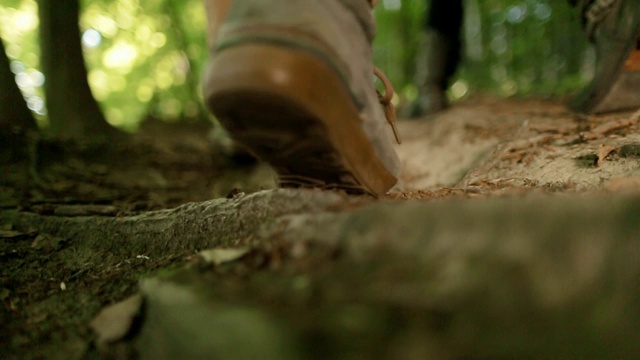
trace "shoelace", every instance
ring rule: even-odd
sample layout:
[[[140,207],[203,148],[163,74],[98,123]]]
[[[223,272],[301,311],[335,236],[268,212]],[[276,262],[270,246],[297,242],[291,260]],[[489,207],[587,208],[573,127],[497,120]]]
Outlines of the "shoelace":
[[[379,103],[384,107],[385,116],[388,122],[391,126],[396,140],[398,144],[402,144],[397,127],[397,118],[395,106],[391,103],[395,92],[392,85],[390,81],[378,67],[374,67],[374,73],[382,82],[385,88],[384,94],[377,91]]]
[[[377,91],[379,103],[384,107],[385,116],[393,131],[397,144],[402,144],[397,126],[397,117],[396,110],[392,102],[395,92],[391,83],[387,76],[378,68],[374,66],[374,72],[375,76],[382,81],[385,89],[383,94]],[[378,4],[379,0],[368,0],[373,9]]]

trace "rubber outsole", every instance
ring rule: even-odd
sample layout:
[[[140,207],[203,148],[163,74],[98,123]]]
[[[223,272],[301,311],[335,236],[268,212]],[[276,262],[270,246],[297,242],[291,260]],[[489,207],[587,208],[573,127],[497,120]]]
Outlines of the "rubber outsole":
[[[303,51],[270,44],[244,44],[222,50],[212,61],[205,86],[207,105],[235,140],[244,145],[259,158],[269,163],[279,175],[280,185],[284,187],[307,187],[344,190],[350,193],[368,193],[378,197],[388,190],[398,181],[383,164],[362,128],[360,115],[341,78],[327,65],[316,57]]]

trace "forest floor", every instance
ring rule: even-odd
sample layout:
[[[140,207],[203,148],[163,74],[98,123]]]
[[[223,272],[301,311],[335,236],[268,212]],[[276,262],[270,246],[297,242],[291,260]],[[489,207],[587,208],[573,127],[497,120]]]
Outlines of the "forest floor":
[[[388,358],[392,359],[461,358],[573,357],[606,355],[607,348],[625,356],[638,350],[639,287],[640,223],[640,148],[639,113],[628,112],[597,116],[575,115],[554,99],[500,99],[480,97],[462,102],[438,116],[399,124],[403,143],[397,147],[405,170],[398,185],[380,200],[321,191],[276,190],[272,171],[246,157],[229,158],[212,140],[208,126],[149,122],[125,144],[73,144],[39,140],[12,133],[3,135],[0,159],[0,358],[211,358],[212,353],[221,358]]]

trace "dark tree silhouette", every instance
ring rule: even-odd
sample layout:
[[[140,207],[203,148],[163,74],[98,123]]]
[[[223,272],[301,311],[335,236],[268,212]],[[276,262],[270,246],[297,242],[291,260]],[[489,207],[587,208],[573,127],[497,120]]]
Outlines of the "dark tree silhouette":
[[[91,93],[87,78],[87,72],[82,52],[80,32],[78,21],[80,7],[78,0],[38,0],[40,24],[40,36],[42,69],[46,77],[45,92],[51,132],[56,136],[63,138],[77,139],[90,138],[114,138],[119,132],[107,123],[99,106]]]
[[[191,56],[187,50],[189,44],[185,34],[186,34],[186,27],[183,21],[181,11],[183,10],[184,4],[183,0],[167,0],[165,4],[165,12],[170,18],[174,26],[172,27],[174,39],[179,47],[187,57],[191,73],[188,75],[186,80],[188,89],[191,94],[191,99],[198,99],[198,93],[200,92],[201,84],[198,76],[194,76],[193,69],[196,60]],[[199,106],[198,113],[195,118],[202,121],[208,121],[204,115],[209,113],[202,102],[198,102]]]
[[[28,108],[21,93],[16,84],[14,76],[10,69],[10,62],[6,54],[2,40],[0,38],[0,126],[4,127],[7,126],[16,127],[24,129],[36,129],[36,125],[32,115]]]

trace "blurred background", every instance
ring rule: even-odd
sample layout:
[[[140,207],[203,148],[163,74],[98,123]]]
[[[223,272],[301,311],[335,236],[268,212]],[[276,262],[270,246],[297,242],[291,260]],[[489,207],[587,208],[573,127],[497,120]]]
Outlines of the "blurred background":
[[[81,0],[79,20],[82,45],[91,90],[109,124],[133,132],[145,118],[155,118],[170,121],[200,121],[209,118],[202,103],[201,78],[208,55],[205,36],[206,20],[202,0]],[[489,93],[501,96],[530,95],[565,95],[575,91],[587,81],[593,69],[594,54],[588,47],[575,12],[565,1],[537,0],[465,0],[463,64],[448,93],[453,100],[462,99],[474,93]],[[375,44],[375,62],[391,79],[398,91],[398,104],[410,102],[418,93],[413,82],[416,70],[414,59],[417,51],[420,31],[429,6],[429,0],[382,0],[375,11],[378,22],[378,34]],[[43,88],[47,80],[43,74],[40,58],[38,6],[36,0],[1,0],[0,5],[0,32],[15,80],[40,127],[47,126],[47,105]]]

